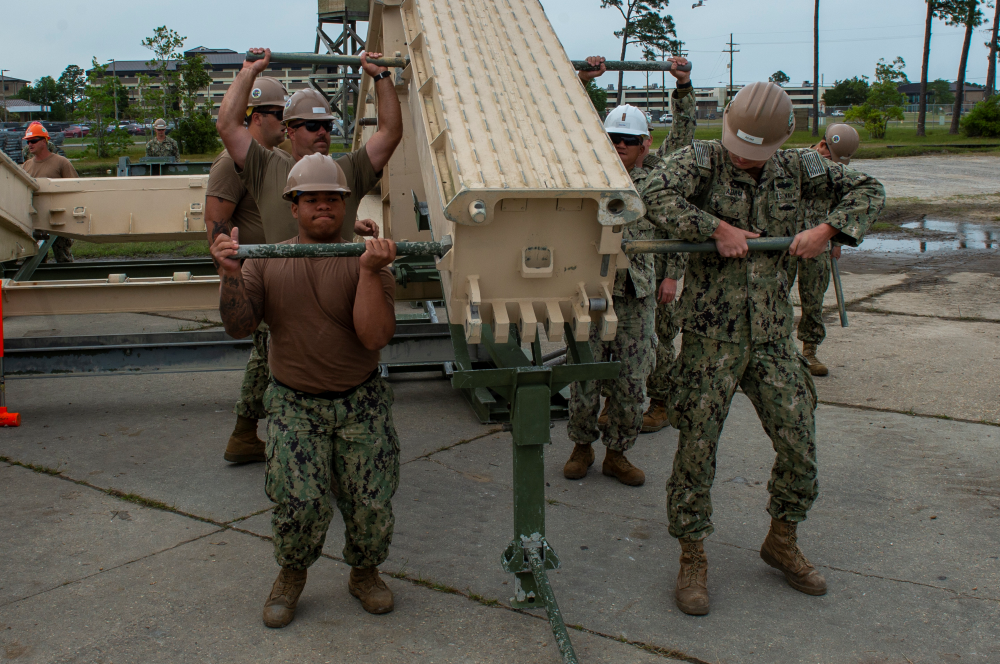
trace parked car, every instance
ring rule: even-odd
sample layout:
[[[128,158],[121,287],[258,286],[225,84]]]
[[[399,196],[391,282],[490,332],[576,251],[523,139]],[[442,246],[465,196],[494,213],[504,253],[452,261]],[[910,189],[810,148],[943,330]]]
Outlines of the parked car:
[[[668,113],[663,113],[659,118],[659,123],[672,124],[672,115]]]
[[[89,133],[89,128],[79,125],[71,125],[65,129],[63,133],[68,138],[81,138],[86,137]]]
[[[836,117],[842,117],[845,115],[843,111],[838,110],[834,110],[830,115]]]

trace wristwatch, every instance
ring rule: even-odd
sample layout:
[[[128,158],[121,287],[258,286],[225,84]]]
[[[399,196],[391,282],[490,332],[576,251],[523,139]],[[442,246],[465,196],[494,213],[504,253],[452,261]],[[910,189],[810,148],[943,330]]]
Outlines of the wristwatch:
[[[373,82],[377,83],[379,81],[385,78],[389,78],[391,75],[389,71],[385,71],[378,74],[373,77]]]

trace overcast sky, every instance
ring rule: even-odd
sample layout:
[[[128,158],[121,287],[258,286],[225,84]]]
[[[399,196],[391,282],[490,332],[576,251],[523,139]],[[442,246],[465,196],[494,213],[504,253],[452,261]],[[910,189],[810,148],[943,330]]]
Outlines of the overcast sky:
[[[316,0],[239,0],[142,0],[134,2],[48,0],[32,3],[32,14],[46,17],[45,29],[18,29],[9,24],[0,43],[0,68],[10,70],[7,75],[32,80],[48,74],[56,77],[70,63],[88,67],[93,56],[100,61],[150,58],[150,53],[139,44],[157,26],[165,24],[187,37],[186,48],[202,45],[242,51],[255,44],[283,51],[312,51],[316,16]],[[764,79],[779,69],[785,71],[795,85],[812,78],[812,0],[704,0],[703,7],[691,8],[698,0],[672,1],[668,9],[692,59],[695,86],[715,86],[728,81],[728,55],[722,53],[731,31],[740,53],[735,54],[734,81],[739,84]],[[923,0],[821,0],[820,71],[826,82],[862,74],[872,77],[877,59],[903,56],[910,80],[919,81],[925,5]],[[597,53],[616,60],[621,46],[612,33],[623,23],[616,9],[600,9],[600,0],[542,0],[547,14],[570,57],[576,59]],[[929,78],[956,78],[964,31],[935,20]],[[989,9],[988,23],[974,33],[966,80],[984,84],[987,70],[987,30],[993,10]],[[628,74],[626,84],[643,84],[645,74]],[[630,47],[627,59],[642,59],[639,49]],[[601,85],[616,81],[616,74],[600,78]]]

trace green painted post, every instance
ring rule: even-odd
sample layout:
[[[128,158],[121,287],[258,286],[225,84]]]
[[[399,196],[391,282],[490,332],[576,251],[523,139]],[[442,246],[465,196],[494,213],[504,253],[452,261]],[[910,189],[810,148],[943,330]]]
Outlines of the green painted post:
[[[550,391],[547,385],[527,385],[517,388],[511,414],[514,498],[514,542],[520,542],[522,537],[544,537],[545,532],[544,463],[544,446],[550,443]],[[516,573],[515,594],[512,604],[518,608],[543,608],[531,570]]]

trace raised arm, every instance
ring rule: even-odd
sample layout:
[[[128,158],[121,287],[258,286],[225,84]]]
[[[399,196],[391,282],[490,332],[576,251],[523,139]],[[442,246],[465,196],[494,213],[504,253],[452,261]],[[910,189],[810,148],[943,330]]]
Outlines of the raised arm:
[[[670,102],[673,119],[669,133],[656,151],[657,156],[663,158],[683,147],[691,144],[694,139],[696,123],[696,98],[694,94],[689,71],[680,71],[676,68],[689,63],[684,57],[672,57],[668,59],[672,64],[671,74],[677,81],[677,88],[670,94]]]
[[[366,242],[366,249],[360,260],[360,272],[353,312],[353,319],[356,334],[367,350],[379,350],[389,344],[395,332],[395,313],[392,301],[387,299],[381,277],[381,270],[392,263],[396,255],[396,245],[391,239],[374,239]]]
[[[250,53],[264,53],[264,58],[252,62],[244,61],[242,68],[227,91],[220,106],[217,124],[217,130],[226,148],[239,170],[243,168],[252,137],[244,123],[245,113],[254,82],[258,75],[266,69],[270,62],[270,49],[251,48]]]
[[[233,229],[231,236],[219,233],[211,246],[211,253],[220,273],[220,312],[225,330],[231,337],[238,339],[246,338],[259,326],[263,316],[258,305],[248,296],[239,260],[233,257],[238,249],[238,229]]]
[[[388,163],[394,151],[401,141],[403,132],[401,108],[391,75],[380,79],[374,83],[377,100],[377,109],[378,129],[365,146],[370,161],[376,173],[381,171]],[[367,57],[379,58],[383,54],[362,52],[360,56],[362,67],[373,78],[383,72],[388,72],[387,68],[375,65],[367,61]]]

